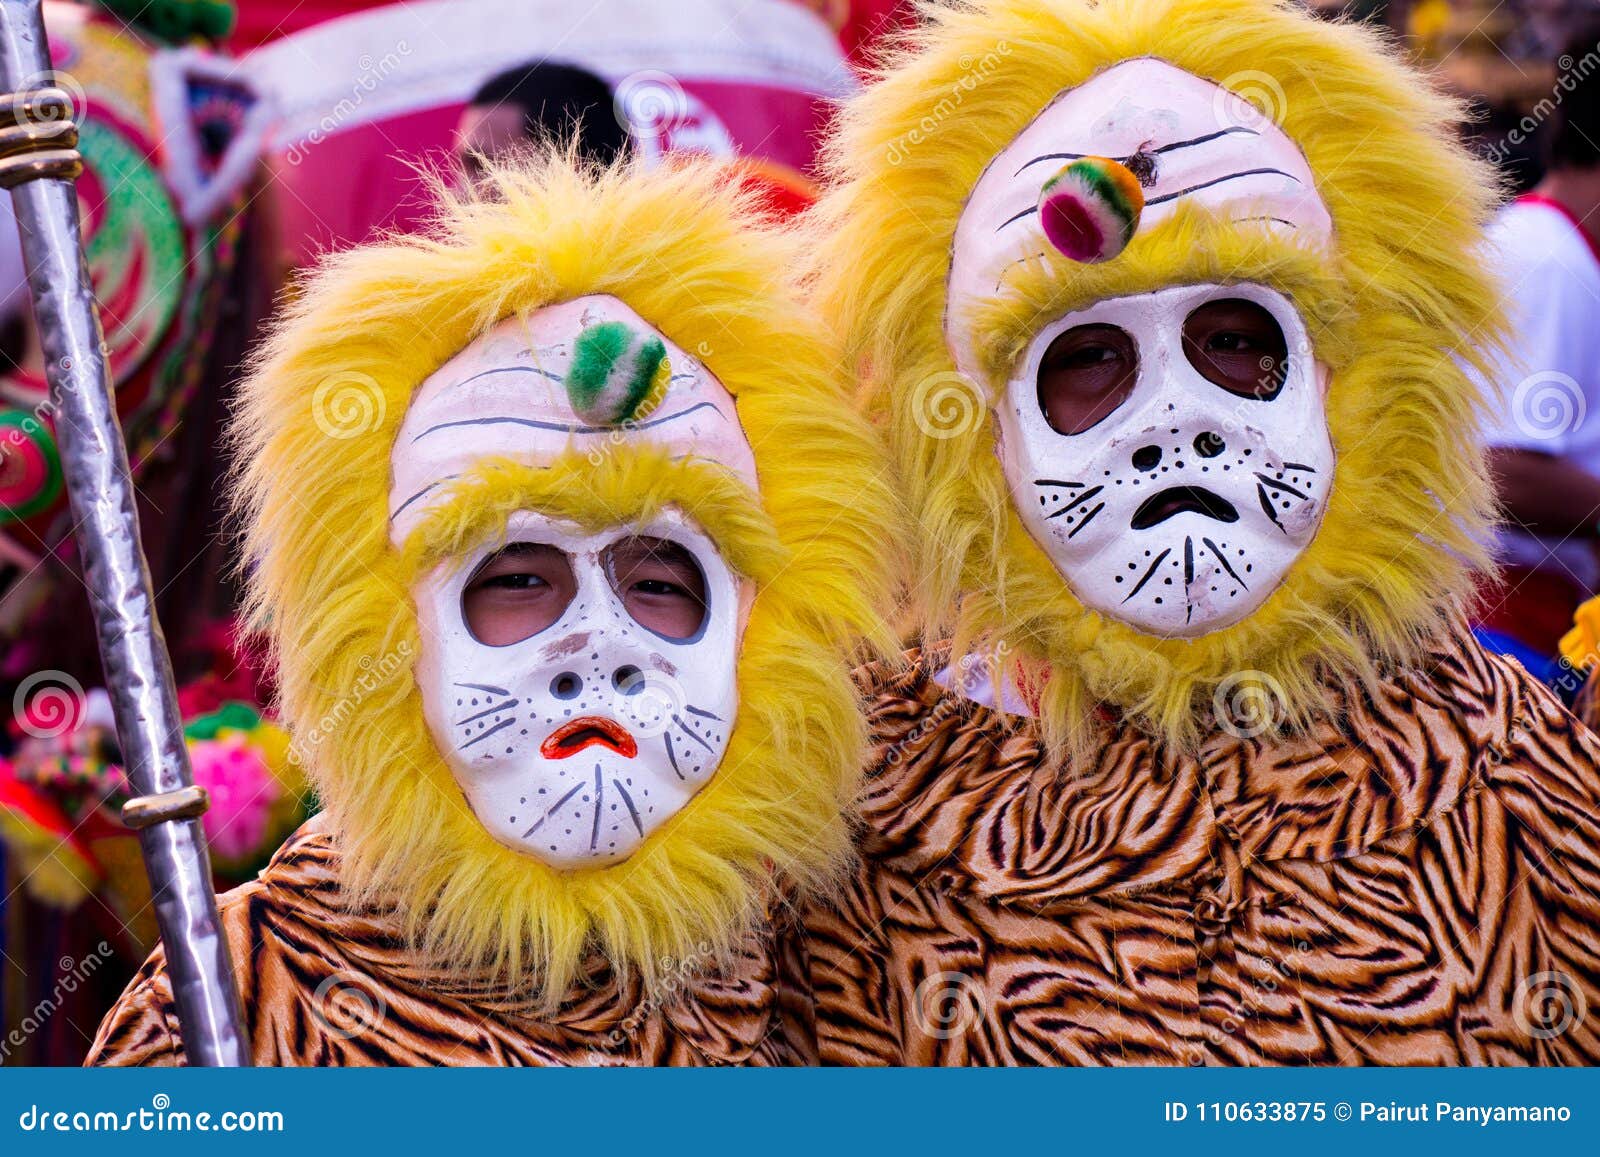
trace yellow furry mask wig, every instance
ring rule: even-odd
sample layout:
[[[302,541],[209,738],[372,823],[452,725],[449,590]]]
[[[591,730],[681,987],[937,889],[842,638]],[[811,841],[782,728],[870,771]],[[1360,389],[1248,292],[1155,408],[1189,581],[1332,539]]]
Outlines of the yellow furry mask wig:
[[[787,890],[826,881],[849,842],[841,814],[853,791],[864,739],[847,660],[861,639],[884,641],[885,570],[880,543],[892,509],[885,464],[840,375],[841,359],[802,305],[790,281],[800,239],[766,220],[710,166],[590,171],[554,155],[491,170],[474,195],[446,194],[434,229],[331,257],[261,352],[246,389],[238,443],[254,617],[274,644],[284,717],[334,827],[350,902],[394,904],[416,947],[454,969],[482,969],[557,1001],[595,953],[651,985],[670,980],[671,961],[721,952]]]
[[[1322,21],[1273,0],[969,0],[922,4],[923,21],[868,88],[845,107],[829,151],[831,189],[818,208],[815,292],[868,383],[917,526],[917,599],[929,630],[1004,655],[1008,676],[1040,691],[1038,711],[1051,744],[1085,742],[1098,703],[1178,746],[1191,746],[1242,699],[1255,727],[1302,725],[1330,705],[1329,688],[1374,677],[1460,610],[1491,501],[1476,433],[1480,395],[1467,374],[1497,335],[1493,293],[1474,251],[1494,202],[1493,182],[1453,139],[1459,108],[1421,83],[1368,28]]]

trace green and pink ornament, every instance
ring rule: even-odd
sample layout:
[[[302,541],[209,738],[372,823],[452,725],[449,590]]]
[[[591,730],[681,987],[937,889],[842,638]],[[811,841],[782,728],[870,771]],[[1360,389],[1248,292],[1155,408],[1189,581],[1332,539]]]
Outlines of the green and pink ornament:
[[[1089,156],[1072,161],[1044,183],[1039,202],[1039,219],[1047,240],[1060,254],[1080,263],[1097,263],[1113,259],[1125,249],[1137,230],[1145,202],[1140,181],[1126,165],[1107,157]]]
[[[41,418],[28,411],[4,410],[0,412],[0,524],[28,519],[49,508],[62,493],[62,471],[53,433]]]

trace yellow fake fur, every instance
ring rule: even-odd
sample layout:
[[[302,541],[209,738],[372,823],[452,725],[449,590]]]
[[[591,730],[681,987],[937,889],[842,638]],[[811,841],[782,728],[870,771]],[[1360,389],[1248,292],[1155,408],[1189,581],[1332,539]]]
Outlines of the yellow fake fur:
[[[841,331],[889,438],[916,528],[915,594],[928,632],[955,630],[959,646],[997,647],[1011,665],[1045,673],[1041,712],[1048,740],[1058,747],[1086,742],[1093,705],[1104,702],[1173,744],[1188,745],[1212,725],[1213,706],[1241,676],[1272,697],[1275,722],[1293,728],[1326,708],[1328,683],[1370,679],[1383,664],[1404,663],[1468,594],[1491,499],[1477,434],[1480,393],[1457,361],[1498,340],[1494,294],[1474,251],[1496,195],[1490,176],[1453,139],[1459,108],[1415,77],[1369,29],[1315,20],[1289,4],[1255,0],[978,0],[921,5],[925,21],[886,62],[881,77],[846,105],[827,156],[831,188],[818,206],[814,285],[823,312]],[[1311,323],[1316,356],[1334,368],[1327,414],[1338,459],[1333,490],[1320,532],[1274,595],[1247,621],[1192,640],[1157,638],[1085,609],[1018,519],[996,458],[992,424],[983,414],[1011,373],[1024,331],[1078,303],[1184,282],[1258,280],[1287,291]],[[1038,268],[1018,266],[987,317],[986,381],[969,384],[979,416],[950,437],[954,366],[942,330],[950,244],[965,199],[989,161],[1059,94],[1121,60],[1155,56],[1254,99],[1302,149],[1334,221],[1336,252],[1310,277],[1295,272],[1317,263],[1256,231],[1183,213],[1139,235],[1122,255],[1097,267],[1050,261],[1044,286]]]
[[[268,633],[277,659],[283,715],[339,835],[352,897],[398,903],[419,949],[457,969],[486,967],[550,1000],[560,999],[592,950],[654,987],[673,982],[671,961],[722,951],[787,888],[827,880],[848,845],[840,810],[853,793],[864,737],[847,675],[847,652],[863,637],[884,641],[885,562],[880,542],[892,513],[884,466],[869,430],[848,404],[837,355],[800,303],[789,279],[800,240],[764,221],[718,172],[698,166],[591,173],[555,156],[495,171],[482,198],[447,195],[432,230],[331,256],[262,351],[247,385],[238,433],[240,511],[246,522],[252,619]],[[558,872],[489,838],[471,815],[426,728],[411,667],[422,646],[410,589],[418,566],[499,532],[492,521],[521,506],[591,523],[642,516],[668,503],[690,512],[757,586],[739,663],[739,710],[727,757],[710,783],[630,859],[610,867]],[[444,362],[501,320],[587,294],[613,294],[706,364],[732,394],[758,463],[759,499],[716,466],[670,463],[618,440],[593,463],[574,452],[545,471],[486,461],[396,551],[387,523],[390,448],[415,388]],[[399,668],[374,688],[366,673]]]

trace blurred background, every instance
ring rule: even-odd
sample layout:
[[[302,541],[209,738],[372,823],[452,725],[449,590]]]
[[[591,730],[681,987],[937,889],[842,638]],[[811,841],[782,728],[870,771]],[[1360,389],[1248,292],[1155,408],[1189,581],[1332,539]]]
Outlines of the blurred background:
[[[573,139],[593,159],[691,152],[718,156],[778,214],[802,212],[814,197],[813,161],[834,100],[851,92],[873,51],[911,16],[903,0],[208,0],[53,0],[45,5],[56,83],[73,94],[87,169],[79,184],[89,263],[136,480],[161,621],[174,656],[195,775],[214,798],[205,822],[220,889],[252,878],[282,839],[317,808],[272,717],[270,680],[235,619],[234,558],[223,515],[224,430],[242,358],[303,267],[322,251],[416,224],[425,205],[419,171],[471,182],[478,160],[534,138]],[[1556,660],[1557,642],[1600,580],[1600,418],[1586,421],[1600,374],[1600,264],[1589,223],[1600,203],[1600,63],[1600,0],[1369,0],[1314,8],[1386,26],[1412,57],[1471,104],[1466,137],[1504,176],[1508,204],[1491,226],[1491,261],[1505,272],[1510,348],[1489,352],[1499,401],[1485,419],[1508,519],[1496,537],[1507,577],[1479,593],[1478,633],[1571,694],[1579,676]],[[138,845],[116,817],[126,796],[67,510],[9,200],[0,196],[0,1064],[77,1064],[101,1016],[156,941]]]

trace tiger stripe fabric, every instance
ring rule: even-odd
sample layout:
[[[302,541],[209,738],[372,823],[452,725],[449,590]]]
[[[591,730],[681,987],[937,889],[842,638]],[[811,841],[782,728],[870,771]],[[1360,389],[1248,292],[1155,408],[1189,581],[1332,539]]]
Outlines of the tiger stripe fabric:
[[[1343,719],[1288,742],[1217,731],[1193,756],[1177,755],[1127,727],[1107,721],[1094,765],[1071,773],[1045,764],[1032,719],[1003,715],[946,691],[933,678],[948,656],[912,653],[910,670],[873,665],[862,670],[876,748],[862,804],[861,866],[840,897],[805,916],[820,1060],[833,1064],[992,1065],[1121,1064],[1547,1064],[1600,1062],[1600,741],[1518,666],[1481,650],[1464,628],[1435,646],[1429,662],[1343,700]]]
[[[813,1060],[803,1019],[810,1013],[791,988],[800,967],[794,938],[769,928],[749,936],[733,962],[720,973],[709,959],[683,961],[682,982],[656,1004],[598,963],[557,1014],[544,1016],[526,1000],[491,983],[422,965],[397,936],[395,915],[384,911],[351,912],[341,903],[338,850],[314,820],[283,846],[260,878],[221,897],[221,917],[233,953],[253,1063],[280,1066],[451,1066],[776,1065]],[[102,1024],[87,1061],[90,1065],[180,1065],[185,1059],[163,953],[159,948],[146,962]]]

